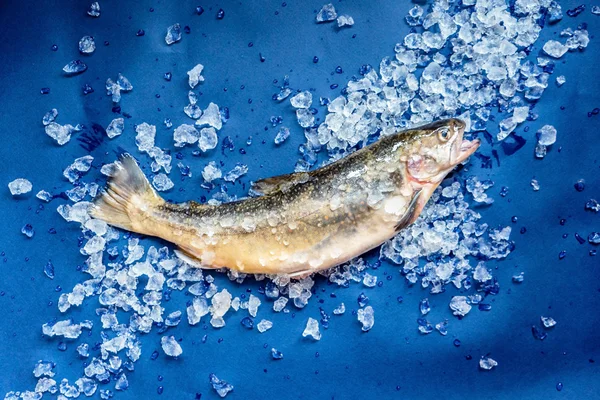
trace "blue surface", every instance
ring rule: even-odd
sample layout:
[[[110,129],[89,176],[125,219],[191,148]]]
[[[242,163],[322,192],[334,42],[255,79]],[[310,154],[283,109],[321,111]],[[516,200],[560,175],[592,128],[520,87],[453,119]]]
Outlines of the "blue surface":
[[[502,292],[491,300],[492,312],[473,311],[461,321],[452,317],[447,305],[455,289],[430,297],[432,320],[450,319],[448,337],[417,333],[418,303],[428,292],[408,285],[396,266],[384,263],[376,275],[391,275],[382,288],[369,289],[357,284],[342,290],[317,277],[316,292],[306,308],[287,314],[274,314],[265,298],[258,317],[272,319],[275,328],[263,334],[247,330],[239,323],[244,313],[228,314],[226,328],[218,330],[183,324],[170,333],[182,339],[183,356],[173,361],[162,354],[153,362],[149,355],[160,346],[157,331],[142,337],[143,355],[128,378],[131,387],[116,399],[161,398],[173,399],[218,398],[209,386],[208,375],[213,372],[236,386],[229,398],[432,398],[461,399],[471,395],[489,399],[596,398],[600,389],[600,284],[599,275],[600,256],[590,257],[591,244],[580,244],[573,238],[600,229],[600,215],[584,211],[585,200],[600,196],[599,115],[589,118],[586,113],[600,106],[597,32],[600,18],[587,11],[543,30],[533,52],[563,29],[587,22],[592,39],[588,48],[579,54],[569,53],[558,63],[550,85],[535,109],[540,119],[521,125],[516,132],[528,140],[523,148],[508,158],[497,144],[501,166],[494,161],[492,169],[481,169],[474,158],[470,172],[495,181],[493,206],[479,209],[489,226],[512,225],[516,250],[505,260],[490,264],[500,283]],[[314,14],[324,1],[291,2],[284,7],[280,1],[204,3],[205,15],[194,15],[195,2],[121,2],[101,1],[102,15],[98,20],[86,17],[87,3],[12,1],[0,5],[0,47],[3,58],[0,80],[0,169],[3,188],[0,192],[0,295],[0,391],[34,389],[33,366],[39,358],[58,362],[57,376],[73,380],[81,375],[84,361],[76,357],[75,348],[81,341],[98,342],[100,329],[96,325],[91,336],[68,342],[67,352],[57,351],[58,340],[41,337],[41,325],[59,316],[57,284],[67,291],[84,278],[75,268],[86,260],[78,251],[79,227],[64,222],[54,209],[65,201],[56,199],[42,208],[34,193],[43,188],[55,194],[70,188],[61,172],[73,159],[89,153],[74,139],[61,148],[42,132],[41,117],[51,108],[59,109],[58,123],[107,125],[115,116],[103,88],[105,80],[122,72],[136,88],[122,97],[121,109],[131,115],[123,135],[92,150],[95,168],[90,177],[100,177],[99,166],[114,159],[119,147],[135,153],[133,124],[147,122],[158,126],[157,145],[172,149],[172,134],[161,123],[168,116],[176,126],[189,120],[181,111],[187,103],[187,70],[199,62],[206,65],[199,104],[203,107],[210,101],[230,108],[231,118],[218,136],[232,136],[236,151],[192,157],[190,147],[182,151],[195,176],[179,183],[175,164],[171,175],[177,186],[165,197],[177,201],[201,198],[200,171],[209,160],[223,161],[226,171],[240,161],[250,166],[245,185],[231,185],[230,193],[245,195],[248,181],[292,171],[303,135],[288,104],[275,104],[270,96],[279,90],[273,81],[289,74],[292,88],[315,88],[315,95],[336,96],[340,91],[328,89],[331,82],[343,86],[363,63],[377,65],[409,31],[402,20],[412,4],[408,2],[351,0],[335,3],[339,11],[353,15],[357,25],[345,31],[314,23]],[[301,338],[307,317],[318,318],[320,305],[330,312],[343,300],[348,308],[345,316],[332,318],[319,343]],[[543,161],[533,159],[534,133],[543,124],[553,124],[558,129],[558,141]],[[357,309],[356,297],[365,291],[375,311],[375,327],[365,335],[352,312]],[[282,114],[293,135],[283,146],[275,148],[269,117]],[[538,323],[540,315],[551,315],[559,322],[543,342],[532,338],[531,326]],[[250,280],[238,286],[219,273],[213,274],[220,288],[227,287],[234,296],[257,291],[259,284]],[[35,189],[22,199],[14,200],[5,185],[19,176],[31,179]],[[164,42],[165,28],[176,22],[192,27],[180,43],[167,47]],[[98,325],[96,297],[67,313],[76,320],[91,319]],[[90,70],[74,78],[62,77],[61,67],[76,57],[86,60]],[[76,43],[84,34],[96,37],[97,51],[89,57],[79,56]],[[500,364],[491,372],[479,372],[476,360],[489,352]],[[184,308],[190,298],[179,292],[166,305],[166,312]],[[42,269],[49,259],[55,264],[56,278],[49,281]],[[19,232],[27,222],[37,231],[31,240]],[[564,74],[568,81],[561,89],[554,86],[554,76]],[[586,190],[577,193],[572,186],[580,178],[586,179]],[[525,282],[513,285],[511,275],[524,270]],[[285,353],[282,361],[271,360],[271,346]],[[84,97],[80,89],[87,82],[96,92]],[[529,181],[535,176],[542,190],[533,193]],[[507,198],[497,195],[503,185],[510,187]],[[218,8],[226,10],[224,20],[215,19]],[[174,74],[171,83],[161,78],[167,70]],[[563,1],[563,11],[580,3]],[[50,95],[40,95],[41,87],[51,87]],[[451,345],[456,337],[463,342],[460,348]],[[147,32],[142,38],[134,34],[139,28]],[[568,253],[562,261],[557,258],[562,249]],[[557,392],[556,383],[564,382],[564,390]],[[157,395],[157,386],[165,386],[162,396]],[[333,74],[339,64],[345,73]],[[490,156],[489,145],[480,151]],[[251,134],[253,145],[244,145]]]

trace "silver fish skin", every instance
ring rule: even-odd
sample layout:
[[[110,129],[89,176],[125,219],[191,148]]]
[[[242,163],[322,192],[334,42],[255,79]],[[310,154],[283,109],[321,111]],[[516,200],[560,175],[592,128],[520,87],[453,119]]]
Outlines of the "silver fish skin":
[[[449,119],[410,129],[385,137],[331,164],[311,172],[290,174],[255,182],[253,190],[262,196],[214,206],[190,202],[176,204],[166,202],[154,191],[133,158],[127,154],[121,158],[118,171],[92,209],[92,216],[120,228],[164,239],[177,245],[180,257],[191,264],[204,268],[227,268],[251,274],[286,274],[292,277],[301,277],[336,266],[380,245],[416,219],[435,189],[455,166],[465,161],[479,147],[479,141],[468,141],[463,138],[465,124],[458,119]]]

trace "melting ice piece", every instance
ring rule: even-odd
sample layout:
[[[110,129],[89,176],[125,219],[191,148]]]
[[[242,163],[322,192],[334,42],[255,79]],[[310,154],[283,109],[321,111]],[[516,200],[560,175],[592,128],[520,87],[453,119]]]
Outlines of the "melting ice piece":
[[[187,144],[193,144],[197,142],[199,138],[200,134],[196,128],[192,125],[186,124],[182,124],[174,130],[174,135],[175,147],[183,147]]]
[[[232,391],[234,388],[234,386],[223,380],[221,380],[213,373],[212,372],[209,376],[210,382],[213,388],[221,398],[222,398],[226,397],[228,393]]]
[[[309,317],[306,325],[305,329],[302,334],[303,337],[311,336],[314,340],[320,340],[321,336],[320,330],[319,329],[319,325],[318,321],[314,319]]]
[[[332,3],[328,3],[330,4],[325,4],[318,13],[316,17],[317,24],[318,23],[320,23],[333,21],[337,18],[337,14],[335,9]]]
[[[80,60],[73,60],[63,67],[63,71],[69,76],[79,74],[85,72],[87,69],[87,65],[83,62]]]
[[[106,129],[107,136],[111,139],[117,136],[121,135],[124,129],[124,118],[116,118],[111,121],[109,125]]]
[[[32,189],[32,185],[30,181],[26,179],[22,178],[18,178],[8,183],[8,187],[10,191],[13,196],[17,196],[23,194],[29,193]]]
[[[42,122],[45,127],[55,120],[58,114],[58,112],[56,108],[53,108],[53,109],[47,112],[43,117]]]
[[[362,331],[366,332],[368,331],[373,327],[374,323],[374,311],[372,307],[371,306],[367,306],[363,309],[359,309],[357,313],[358,315],[357,317],[359,322],[362,324]]]
[[[93,2],[90,6],[89,10],[87,12],[88,15],[96,18],[99,17],[101,12],[99,3],[97,2]]]
[[[421,300],[419,304],[419,308],[422,315],[426,315],[430,312],[431,308],[430,305],[428,298],[425,298]]]
[[[180,356],[183,352],[181,347],[177,341],[173,336],[162,336],[161,339],[161,346],[163,350],[166,355],[172,357],[176,357]]]
[[[340,15],[337,19],[337,21],[338,27],[342,27],[347,26],[349,27],[354,25],[354,18],[348,15]]]
[[[80,39],[79,44],[79,51],[83,54],[90,54],[94,52],[96,48],[95,42],[92,36],[84,36]]]
[[[166,174],[162,173],[155,175],[152,180],[152,183],[154,187],[155,187],[157,191],[167,191],[174,187],[174,184],[169,178]]]
[[[167,32],[165,37],[165,41],[167,45],[170,45],[181,40],[182,36],[181,27],[179,23],[177,23],[173,25],[168,27]]]
[[[496,361],[491,358],[487,356],[485,356],[480,359],[479,363],[479,367],[483,370],[490,370],[497,366],[498,364]]]
[[[530,183],[531,186],[534,191],[538,191],[540,190],[540,186],[538,180],[534,179],[532,179]]]
[[[198,141],[198,145],[201,151],[205,152],[213,149],[218,145],[218,139],[217,134],[215,128],[211,127],[207,127],[200,130],[200,135]]]
[[[591,7],[591,10],[592,14],[599,15],[600,15],[600,6],[596,5],[595,5]]]
[[[220,179],[222,176],[222,172],[217,166],[215,161],[211,161],[205,167],[202,172],[202,175],[205,181],[210,182],[216,179]]]
[[[538,141],[541,145],[548,146],[552,145],[556,142],[557,130],[551,125],[544,125],[537,133],[538,137]]]
[[[79,125],[75,127],[69,124],[61,125],[55,122],[50,122],[45,128],[45,133],[56,141],[61,146],[69,142],[72,133],[82,130]]]
[[[551,317],[547,317],[541,316],[541,321],[543,324],[545,328],[550,328],[555,326],[556,325],[556,321]]]
[[[273,324],[271,321],[264,319],[263,319],[257,324],[257,328],[260,333],[263,333],[272,328]]]
[[[556,83],[558,87],[562,86],[566,81],[566,77],[563,75],[559,75],[561,76],[556,77]]]
[[[543,51],[548,55],[554,58],[560,58],[567,52],[569,48],[561,43],[557,41],[553,40],[549,40],[549,41],[545,43],[543,47]]]
[[[304,92],[299,93],[291,98],[290,97],[290,102],[291,104],[294,108],[305,109],[310,107],[312,103],[312,96],[311,92],[307,91],[302,91]]]
[[[283,359],[283,353],[274,348],[272,348],[271,351],[272,358],[275,360],[278,360]]]
[[[203,82],[205,78],[201,75],[204,68],[202,64],[197,64],[194,68],[187,72],[189,78],[188,80],[189,86],[193,89],[197,86],[199,82]]]
[[[24,235],[29,238],[31,238],[33,237],[35,232],[31,224],[27,224],[22,227],[21,232]]]
[[[451,300],[449,307],[453,311],[453,315],[461,317],[466,315],[470,311],[472,307],[467,302],[467,296],[454,296]]]

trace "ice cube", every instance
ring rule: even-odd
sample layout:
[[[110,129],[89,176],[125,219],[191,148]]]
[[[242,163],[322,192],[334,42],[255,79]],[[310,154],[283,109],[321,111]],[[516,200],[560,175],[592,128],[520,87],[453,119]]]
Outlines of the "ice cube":
[[[199,82],[203,82],[205,78],[201,75],[204,68],[202,64],[197,64],[194,68],[187,72],[189,79],[188,78],[189,86],[193,89],[197,86]]]
[[[155,138],[156,134],[156,128],[154,125],[150,125],[144,122],[136,127],[136,132],[137,134],[135,140],[139,151],[143,152],[147,152],[154,147]]]
[[[320,340],[321,336],[321,334],[319,330],[319,325],[318,321],[314,319],[309,317],[307,322],[306,327],[302,334],[303,337],[311,336],[314,340]]]
[[[94,52],[96,48],[95,42],[92,36],[84,36],[80,39],[79,44],[79,51],[83,54],[90,54]]]
[[[557,132],[555,128],[551,125],[545,125],[537,131],[538,138],[538,142],[545,146],[549,146],[555,143],[556,141]]]
[[[55,120],[58,115],[58,112],[56,108],[53,108],[53,109],[47,112],[43,117],[42,122],[45,127]]]
[[[166,355],[172,357],[176,357],[180,356],[183,352],[181,347],[177,341],[173,336],[162,336],[161,339],[161,345],[163,350]]]
[[[257,324],[257,328],[260,333],[263,333],[272,328],[273,324],[271,321],[264,319],[263,319]]]
[[[337,21],[338,27],[342,27],[347,26],[349,27],[354,25],[354,18],[348,15],[340,15],[337,19]]]
[[[222,172],[217,166],[215,161],[211,161],[205,167],[202,172],[202,175],[205,181],[210,182],[214,180],[219,179],[222,177]]]
[[[374,323],[374,311],[371,306],[367,306],[364,308],[358,310],[357,315],[358,320],[362,325],[362,331],[365,332],[369,331],[373,327]]]
[[[28,193],[32,190],[32,185],[30,181],[26,179],[22,178],[18,178],[8,183],[8,187],[10,191],[13,196],[16,196]]]
[[[101,12],[99,3],[97,2],[93,2],[90,6],[89,10],[87,12],[88,15],[96,18],[99,17]]]
[[[311,92],[307,91],[303,91],[292,97],[290,100],[291,105],[295,108],[301,109],[305,109],[310,107],[312,103],[312,96]]]
[[[111,139],[117,136],[121,135],[124,129],[124,118],[116,118],[111,121],[109,125],[106,129],[107,136]]]
[[[198,145],[201,151],[205,152],[213,149],[217,146],[218,142],[218,138],[214,127],[209,127],[200,129],[200,135],[198,141]]]
[[[193,144],[197,142],[199,138],[200,134],[194,126],[186,124],[182,124],[174,130],[174,135],[175,147],[183,147],[187,144]]]
[[[486,355],[479,360],[479,365],[480,369],[485,370],[490,370],[497,366],[498,364],[496,361]]]
[[[181,29],[181,27],[179,23],[177,23],[173,25],[168,27],[167,32],[165,37],[165,41],[167,45],[170,45],[181,40],[182,36]]]
[[[222,398],[226,397],[228,393],[232,391],[234,388],[234,386],[230,384],[223,380],[221,380],[213,373],[209,374],[209,379],[213,389],[217,392],[218,395]]]
[[[337,18],[337,14],[335,9],[332,3],[327,3],[329,4],[325,4],[317,14],[316,19],[317,23],[328,22],[333,21]]]
[[[70,76],[79,74],[85,72],[87,69],[87,65],[83,62],[80,60],[73,60],[63,67],[63,71],[68,75]]]

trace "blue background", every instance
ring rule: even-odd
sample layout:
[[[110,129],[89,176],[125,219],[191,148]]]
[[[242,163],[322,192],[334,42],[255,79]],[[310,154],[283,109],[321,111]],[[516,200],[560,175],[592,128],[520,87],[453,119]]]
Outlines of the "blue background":
[[[194,14],[195,3],[184,1],[104,2],[100,19],[86,17],[87,3],[70,1],[7,1],[0,5],[0,122],[0,174],[3,188],[0,192],[0,310],[0,391],[34,389],[33,367],[39,358],[58,362],[57,376],[73,380],[82,375],[83,363],[74,350],[82,340],[92,344],[99,339],[96,297],[67,313],[77,321],[88,318],[96,322],[92,336],[68,342],[67,352],[57,351],[58,340],[41,337],[41,324],[59,316],[57,284],[67,291],[86,276],[75,269],[85,261],[78,251],[79,224],[67,224],[54,210],[64,199],[41,205],[34,195],[42,188],[56,194],[71,187],[61,172],[75,158],[89,153],[74,138],[61,148],[42,131],[41,118],[48,109],[59,109],[58,123],[107,125],[115,116],[103,88],[105,80],[121,72],[134,84],[134,91],[122,95],[121,108],[130,115],[124,134],[93,149],[94,169],[86,179],[100,177],[99,166],[114,159],[119,146],[136,154],[147,168],[149,160],[135,151],[133,124],[145,122],[158,126],[157,145],[172,149],[172,135],[161,122],[169,116],[176,126],[189,120],[181,111],[187,103],[187,71],[199,62],[206,65],[199,104],[204,108],[210,101],[230,108],[231,118],[218,136],[231,136],[236,146],[234,153],[217,150],[194,158],[189,147],[181,151],[195,176],[180,183],[175,161],[171,177],[177,186],[165,196],[176,201],[201,198],[200,171],[209,160],[223,161],[225,172],[241,160],[251,168],[241,184],[230,185],[230,194],[245,195],[248,181],[292,171],[304,136],[287,101],[279,105],[270,99],[286,73],[293,89],[315,89],[314,95],[334,97],[362,64],[377,65],[409,31],[403,20],[411,2],[350,0],[334,3],[339,12],[353,15],[357,25],[347,30],[314,23],[314,17],[324,0],[290,1],[284,8],[280,1],[202,3],[206,11],[201,17]],[[288,314],[274,314],[265,296],[257,317],[273,320],[274,328],[263,334],[244,329],[239,322],[246,312],[228,313],[224,329],[190,327],[185,320],[171,333],[182,340],[184,355],[175,361],[161,354],[155,362],[148,358],[160,345],[156,330],[142,338],[143,355],[128,378],[131,387],[117,399],[158,398],[157,386],[164,386],[163,399],[218,398],[207,381],[211,371],[236,386],[229,398],[466,398],[597,398],[600,387],[600,297],[599,258],[587,255],[593,245],[577,243],[573,235],[600,230],[600,215],[584,211],[585,200],[600,196],[598,116],[588,117],[587,113],[600,105],[597,32],[600,27],[600,18],[589,13],[590,3],[585,13],[544,29],[532,53],[565,28],[588,22],[592,42],[581,54],[569,53],[559,61],[549,87],[536,107],[538,121],[525,123],[516,130],[528,143],[510,158],[496,145],[501,162],[483,170],[475,158],[470,173],[496,181],[490,192],[496,203],[479,209],[489,226],[512,225],[516,250],[505,260],[490,264],[501,285],[501,293],[492,299],[492,312],[473,311],[460,322],[449,314],[448,303],[457,290],[433,296],[418,286],[409,287],[394,265],[385,263],[375,273],[381,279],[391,275],[382,288],[370,289],[356,283],[345,290],[328,284],[319,276],[308,307]],[[332,318],[319,343],[301,337],[308,316],[319,319],[319,305],[330,312],[343,300],[347,315]],[[418,334],[418,301],[425,296],[431,298],[431,321],[450,320],[448,336]],[[543,161],[533,159],[535,131],[546,123],[558,129],[558,140]],[[367,294],[375,311],[375,327],[363,334],[354,314],[360,292]],[[272,115],[282,115],[293,136],[280,148],[272,144],[276,131],[268,124]],[[540,315],[552,316],[559,322],[544,341],[534,340],[530,326],[539,324]],[[32,180],[34,191],[15,201],[5,185],[19,176]],[[192,27],[180,43],[167,47],[163,41],[167,26],[177,22]],[[238,286],[216,272],[216,282],[237,296],[259,287],[252,279]],[[60,70],[69,60],[81,58],[90,66],[86,73],[67,79]],[[76,43],[84,34],[96,37],[97,49],[91,56],[79,56]],[[490,372],[478,371],[477,360],[488,352],[500,365]],[[189,298],[179,292],[165,305],[167,313],[184,307]],[[42,269],[49,259],[55,264],[56,278],[49,281]],[[19,232],[25,223],[31,223],[37,233],[30,240]],[[282,361],[271,360],[270,347],[278,348],[286,357]],[[513,285],[510,276],[524,270],[525,282]],[[586,179],[586,190],[577,193],[572,186],[580,178]],[[83,97],[81,86],[89,82],[96,92]],[[541,191],[533,192],[529,184],[533,176],[540,181]],[[558,89],[554,77],[564,74],[568,83]],[[161,78],[167,70],[174,74],[171,83]],[[214,18],[219,7],[225,10],[224,20]],[[510,187],[507,198],[498,194],[502,186]],[[562,1],[564,11],[580,2]],[[40,95],[41,87],[51,87],[50,95]],[[455,337],[463,341],[459,349],[451,344]],[[561,393],[554,389],[558,381],[565,384]],[[139,28],[147,32],[142,38],[134,34]],[[249,135],[254,138],[251,147],[244,144]],[[562,249],[568,253],[562,261],[557,258]],[[336,91],[328,88],[333,82],[341,86]],[[488,144],[480,152],[491,155]],[[339,64],[345,73],[333,73]],[[260,63],[259,51],[267,60]]]

